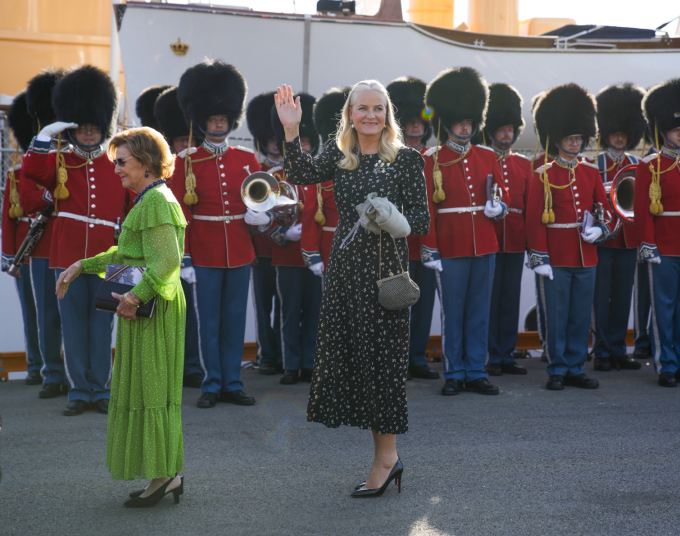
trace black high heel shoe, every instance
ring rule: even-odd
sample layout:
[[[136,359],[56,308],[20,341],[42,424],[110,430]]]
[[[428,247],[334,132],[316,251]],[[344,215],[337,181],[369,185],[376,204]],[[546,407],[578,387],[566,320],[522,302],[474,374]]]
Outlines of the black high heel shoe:
[[[379,497],[383,494],[387,487],[393,480],[398,487],[398,491],[400,494],[401,480],[404,469],[400,459],[398,459],[387,478],[381,487],[376,489],[366,489],[360,488],[354,491],[350,496],[358,498],[365,497]]]
[[[178,487],[171,490],[167,490],[168,486],[175,480],[171,478],[164,484],[149,496],[143,498],[140,496],[125,501],[124,506],[129,507],[148,507],[156,505],[164,497],[169,493],[173,493],[173,503],[178,504],[181,493],[182,481]]]
[[[145,489],[135,491],[130,493],[129,496],[131,498],[135,498],[140,496],[146,491],[146,487]],[[180,477],[179,495],[183,495],[183,480],[184,476],[182,475],[175,475]]]

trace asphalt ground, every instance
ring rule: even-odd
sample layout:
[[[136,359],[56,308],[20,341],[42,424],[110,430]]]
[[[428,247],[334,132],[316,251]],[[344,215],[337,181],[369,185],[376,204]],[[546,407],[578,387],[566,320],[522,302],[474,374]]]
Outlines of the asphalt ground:
[[[680,486],[679,455],[680,389],[658,387],[652,365],[644,362],[641,371],[592,372],[592,362],[586,365],[587,374],[600,380],[601,388],[591,391],[568,387],[562,392],[547,392],[545,365],[535,358],[519,361],[529,369],[529,375],[492,378],[502,391],[498,397],[466,393],[446,398],[439,395],[442,380],[408,382],[410,432],[398,439],[398,449],[405,467],[401,495],[392,485],[381,499],[350,499],[353,487],[366,477],[372,456],[371,433],[348,427],[333,429],[305,422],[305,409],[309,385],[279,386],[278,376],[262,376],[253,370],[243,370],[246,392],[258,398],[256,407],[240,407],[222,403],[210,410],[196,408],[197,390],[184,388],[185,492],[178,506],[168,497],[151,509],[125,509],[122,504],[129,492],[142,487],[142,482],[112,481],[104,465],[106,417],[93,411],[77,417],[61,416],[66,397],[40,401],[37,387],[18,381],[0,384],[0,413],[2,417],[0,535],[297,535],[605,535],[680,535]]]

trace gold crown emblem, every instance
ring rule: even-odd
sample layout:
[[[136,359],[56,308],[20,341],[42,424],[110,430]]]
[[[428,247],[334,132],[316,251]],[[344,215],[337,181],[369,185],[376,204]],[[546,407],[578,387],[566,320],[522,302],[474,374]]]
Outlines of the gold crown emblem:
[[[170,45],[171,48],[176,55],[180,55],[182,56],[186,54],[189,48],[189,45],[181,42],[180,38],[178,38],[177,42]]]

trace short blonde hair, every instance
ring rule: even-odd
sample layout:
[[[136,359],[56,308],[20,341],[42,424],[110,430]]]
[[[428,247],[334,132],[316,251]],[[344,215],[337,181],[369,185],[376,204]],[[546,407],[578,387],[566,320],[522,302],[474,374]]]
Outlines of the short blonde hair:
[[[379,149],[379,155],[382,160],[391,163],[396,159],[399,149],[403,147],[403,137],[402,132],[394,117],[394,109],[388,93],[383,84],[376,80],[367,80],[356,83],[352,88],[343,107],[341,121],[336,136],[337,146],[344,155],[338,164],[340,168],[351,170],[356,169],[359,164],[359,145],[357,132],[351,125],[349,111],[353,105],[359,92],[370,90],[378,91],[384,98],[386,113],[385,127],[381,135]]]
[[[110,160],[114,161],[117,147],[127,146],[131,154],[156,177],[166,179],[172,176],[175,165],[175,159],[164,137],[157,131],[148,127],[140,127],[126,130],[117,134],[110,140],[107,152]]]

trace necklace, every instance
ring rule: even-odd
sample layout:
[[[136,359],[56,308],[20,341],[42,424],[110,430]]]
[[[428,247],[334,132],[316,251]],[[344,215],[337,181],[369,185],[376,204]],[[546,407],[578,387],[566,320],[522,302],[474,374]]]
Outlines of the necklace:
[[[143,191],[139,193],[133,202],[133,205],[136,205],[142,198],[145,193],[149,190],[159,185],[167,183],[165,179],[159,179],[150,185],[146,187]]]

